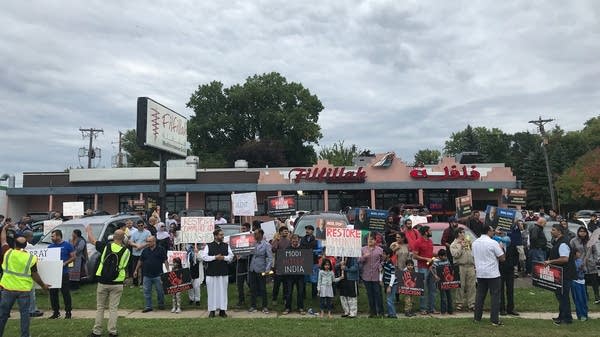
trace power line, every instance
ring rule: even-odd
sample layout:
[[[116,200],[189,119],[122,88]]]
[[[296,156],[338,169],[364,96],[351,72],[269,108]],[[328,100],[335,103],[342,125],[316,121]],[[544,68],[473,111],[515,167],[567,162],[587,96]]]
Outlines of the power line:
[[[93,139],[95,139],[99,133],[104,133],[103,129],[87,128],[88,129],[80,128],[78,129],[82,134],[82,138],[89,138],[89,145],[87,151],[83,148],[84,151],[80,151],[80,157],[88,156],[88,168],[92,168],[92,159],[101,158],[100,148],[93,148]]]
[[[542,145],[542,151],[544,156],[546,167],[548,179],[548,183],[550,195],[551,199],[552,207],[555,211],[557,210],[556,199],[554,193],[554,189],[552,175],[548,157],[547,149],[546,148],[548,144],[548,139],[545,130],[544,125],[550,122],[554,121],[554,119],[542,119],[541,116],[537,120],[533,120],[528,122],[537,126],[541,135],[543,140]]]

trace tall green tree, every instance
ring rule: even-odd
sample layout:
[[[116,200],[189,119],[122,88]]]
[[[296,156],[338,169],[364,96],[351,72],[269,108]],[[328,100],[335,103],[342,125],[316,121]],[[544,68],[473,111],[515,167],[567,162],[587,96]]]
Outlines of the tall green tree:
[[[437,150],[427,149],[422,149],[417,152],[414,157],[414,164],[416,165],[421,163],[425,165],[431,165],[438,164],[440,160],[441,156],[441,152]]]
[[[325,146],[320,149],[318,156],[319,159],[327,159],[329,163],[335,166],[349,166],[353,164],[353,159],[360,154],[365,152],[358,149],[358,147],[354,144],[349,146],[345,146],[344,141],[341,140],[329,147]]]
[[[474,128],[469,125],[464,130],[458,132],[452,133],[449,140],[445,142],[444,153],[450,156],[454,156],[462,152],[478,152],[482,161],[486,163],[499,162],[507,162],[509,155],[509,151],[511,144],[511,136],[505,133],[501,130],[497,128],[488,129],[485,127],[478,127]]]
[[[187,106],[193,109],[195,114],[188,123],[188,138],[193,153],[201,158],[204,167],[216,167],[230,165],[232,160],[229,155],[251,141],[276,140],[283,144],[285,159],[291,166],[303,166],[312,164],[316,159],[316,153],[313,147],[322,136],[318,122],[319,114],[324,108],[319,99],[300,83],[289,82],[279,73],[273,72],[247,78],[244,84],[237,84],[225,89],[223,83],[216,81],[201,85],[191,96]]]
[[[138,146],[137,139],[136,129],[130,129],[125,132],[122,139],[122,149],[126,152],[127,160],[127,165],[131,167],[149,167],[156,166],[153,162],[159,160],[159,154],[158,150],[154,150],[150,148],[143,148]]]
[[[471,125],[467,125],[465,129],[461,131],[452,133],[449,140],[445,142],[444,153],[449,156],[454,156],[462,152],[480,152],[480,141],[477,135]]]

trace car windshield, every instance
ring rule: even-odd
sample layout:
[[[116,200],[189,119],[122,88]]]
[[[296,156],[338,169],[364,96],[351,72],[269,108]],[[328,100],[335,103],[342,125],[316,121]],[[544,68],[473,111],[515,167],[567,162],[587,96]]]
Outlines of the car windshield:
[[[306,235],[305,227],[308,225],[312,225],[315,229],[314,235],[319,239],[325,239],[325,229],[328,224],[333,223],[337,226],[347,226],[348,222],[345,216],[341,215],[331,214],[315,214],[313,215],[307,215],[303,216],[296,220],[294,232],[294,234],[297,234],[302,237]]]
[[[62,224],[54,228],[61,230],[63,235],[63,239],[70,240],[71,235],[74,229],[79,229],[82,233],[84,238],[87,237],[85,228],[83,224],[71,223],[69,224]],[[103,228],[103,224],[90,224],[92,227],[92,231],[95,237],[95,238],[99,238]],[[39,242],[48,244],[52,243],[51,236],[51,232],[45,235]]]

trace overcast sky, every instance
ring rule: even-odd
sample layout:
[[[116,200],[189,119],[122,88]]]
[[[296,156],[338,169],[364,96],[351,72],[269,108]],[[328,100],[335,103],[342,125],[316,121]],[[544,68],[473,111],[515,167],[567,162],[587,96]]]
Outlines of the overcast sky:
[[[276,70],[290,81],[299,82],[319,97],[325,107],[318,119],[324,136],[319,145],[330,145],[338,140],[377,152],[394,151],[403,161],[412,162],[415,151],[425,148],[440,149],[450,134],[468,125],[498,127],[508,133],[535,129],[526,122],[541,116],[555,119],[566,130],[581,129],[585,120],[600,114],[600,1],[361,1],[13,1],[3,3],[0,15],[0,173],[19,174],[24,171],[58,171],[88,163],[77,158],[78,147],[88,146],[78,130],[79,126],[105,129],[95,142],[103,151],[99,167],[111,167],[111,156],[116,154],[117,131],[135,128],[137,96],[148,96],[186,116],[193,114],[185,105],[198,85],[217,80],[228,86],[245,81],[246,77]]]

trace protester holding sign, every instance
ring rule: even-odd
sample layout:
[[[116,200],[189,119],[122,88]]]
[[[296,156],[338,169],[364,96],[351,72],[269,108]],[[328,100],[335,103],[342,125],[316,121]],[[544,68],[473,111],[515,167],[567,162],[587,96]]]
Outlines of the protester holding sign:
[[[56,229],[51,232],[51,238],[52,242],[47,248],[61,248],[61,259],[63,262],[63,276],[60,290],[62,294],[65,307],[65,319],[71,319],[72,301],[70,291],[69,269],[68,265],[75,260],[75,252],[73,246],[67,241],[63,241],[63,235],[61,230]],[[54,289],[50,289],[50,299],[53,315],[48,318],[50,319],[55,319],[60,318],[58,293],[59,289],[52,288]]]
[[[39,310],[38,309],[36,301],[36,293],[35,288],[32,288],[30,294],[31,298],[30,303],[30,308],[29,313],[30,317],[38,317],[43,316],[43,312]],[[34,247],[32,243],[33,237],[33,232],[31,231],[25,231],[23,235],[26,238],[27,242],[26,250],[28,251]]]
[[[494,233],[494,229],[488,225],[484,225],[482,234],[478,239],[473,242],[472,246],[477,278],[477,288],[474,315],[474,320],[478,322],[481,321],[483,313],[483,305],[489,288],[491,296],[491,308],[490,317],[493,326],[499,326],[504,324],[499,319],[500,295],[500,282],[499,261],[504,261],[505,257],[504,252],[497,241],[492,240]]]
[[[187,251],[187,257],[190,267],[190,274],[192,281],[192,289],[188,290],[189,305],[194,304],[198,307],[200,304],[200,298],[201,296],[200,287],[204,279],[204,268],[201,257],[198,250],[197,245],[189,245]]]
[[[268,314],[266,287],[265,275],[271,272],[271,268],[273,263],[273,257],[270,244],[264,239],[264,231],[259,228],[254,231],[254,236],[257,244],[253,253],[249,268],[249,282],[251,297],[251,305],[249,312],[256,312],[256,297],[258,296],[262,297],[262,308],[263,313]]]
[[[277,234],[273,238],[271,244],[272,248],[272,252],[276,254],[274,257],[276,262],[283,254],[283,252],[290,244],[290,240],[288,239],[289,231],[287,227],[283,226],[279,228]],[[273,304],[276,304],[278,295],[279,295],[279,289],[283,283],[283,297],[285,297],[287,284],[283,275],[276,274],[273,278],[273,282],[272,297]]]
[[[19,237],[15,239],[15,249],[10,248],[7,242],[7,235],[6,231],[8,226],[3,226],[0,232],[0,241],[2,256],[3,257],[2,264],[3,273],[0,282],[1,291],[0,302],[0,336],[4,336],[4,329],[13,306],[16,300],[19,306],[21,329],[21,337],[30,337],[29,329],[30,321],[29,311],[30,305],[30,292],[33,286],[33,280],[44,289],[48,289],[49,286],[43,282],[37,272],[37,257],[25,250],[28,241],[23,237]]]
[[[228,244],[223,242],[224,238],[224,232],[220,229],[215,229],[213,233],[214,241],[207,244],[201,254],[203,260],[207,263],[206,278],[209,318],[215,317],[215,311],[219,308],[219,316],[226,317],[227,303],[228,297],[227,293],[228,279],[228,263],[232,261],[234,256]]]
[[[576,249],[581,253],[583,262],[582,269],[585,275],[585,281],[584,285],[591,285],[595,298],[595,303],[599,305],[600,301],[598,279],[597,262],[600,257],[597,250],[597,246],[594,244],[589,244],[590,240],[589,230],[584,226],[580,226],[577,232],[577,236],[570,241],[570,246],[575,249]]]
[[[435,302],[436,290],[434,277],[429,268],[433,260],[433,243],[431,239],[432,234],[429,226],[423,226],[419,228],[420,238],[415,242],[413,252],[413,258],[417,260],[418,272],[424,274],[426,293],[422,295],[419,302],[421,315],[434,314],[439,314],[439,312],[435,310]]]
[[[236,268],[236,282],[238,293],[238,301],[236,305],[239,309],[240,308],[245,305],[244,285],[248,283],[248,271],[249,261],[247,255],[236,254],[234,259],[237,259]],[[240,230],[241,233],[249,232],[250,231],[250,224],[246,222],[241,225]],[[233,247],[232,241],[230,237],[230,243]],[[249,243],[248,243],[247,247],[251,247]],[[247,235],[251,235],[250,233]],[[252,237],[249,238],[252,239]]]
[[[414,317],[415,313],[413,312],[412,303],[412,295],[406,294],[405,297],[405,303],[404,308],[406,317]],[[402,275],[410,275],[414,273],[415,273],[415,269],[414,262],[412,259],[407,259],[405,263],[405,268],[402,269]],[[403,276],[403,284],[405,279]]]
[[[559,317],[553,318],[554,324],[558,325],[565,324],[571,324],[573,320],[571,311],[570,296],[571,281],[576,278],[576,272],[574,260],[574,253],[570,246],[567,238],[565,235],[564,230],[560,224],[554,224],[551,230],[551,234],[555,241],[555,243],[550,251],[548,260],[544,261],[544,265],[557,265],[563,267],[562,288],[560,292],[558,290],[555,294],[559,304]]]
[[[341,317],[356,318],[357,314],[357,301],[358,291],[359,267],[357,258],[351,257],[344,257],[336,267],[339,268],[339,274],[343,276],[339,284],[340,300],[344,313]]]
[[[379,281],[379,276],[381,269],[381,264],[383,260],[383,251],[381,247],[375,245],[375,232],[371,232],[368,236],[367,246],[363,247],[361,251],[361,256],[359,260],[362,266],[362,279],[366,289],[369,305],[369,318],[371,318],[383,316],[383,306],[381,288]]]
[[[455,279],[449,270],[452,266],[447,256],[447,253],[445,249],[439,249],[437,259],[434,260],[431,267],[431,271],[438,284],[440,292],[440,310],[442,315],[446,313],[452,315],[453,311],[452,296],[451,289],[445,289],[442,285],[442,283],[451,277],[451,282]],[[441,278],[438,274],[438,269],[444,269],[447,271],[443,274],[450,276],[450,277]]]
[[[113,243],[97,241],[93,234],[91,226],[87,226],[86,229],[89,243],[93,244],[98,252],[101,252],[98,269],[95,274],[98,280],[96,295],[97,304],[97,308],[94,326],[90,337],[98,337],[102,335],[102,324],[104,317],[104,310],[109,309],[109,318],[107,328],[110,336],[118,336],[117,326],[118,312],[117,312],[123,290],[123,283],[126,277],[126,270],[130,257],[130,252],[125,246],[123,241],[125,237],[124,231],[118,230],[113,233]]]

